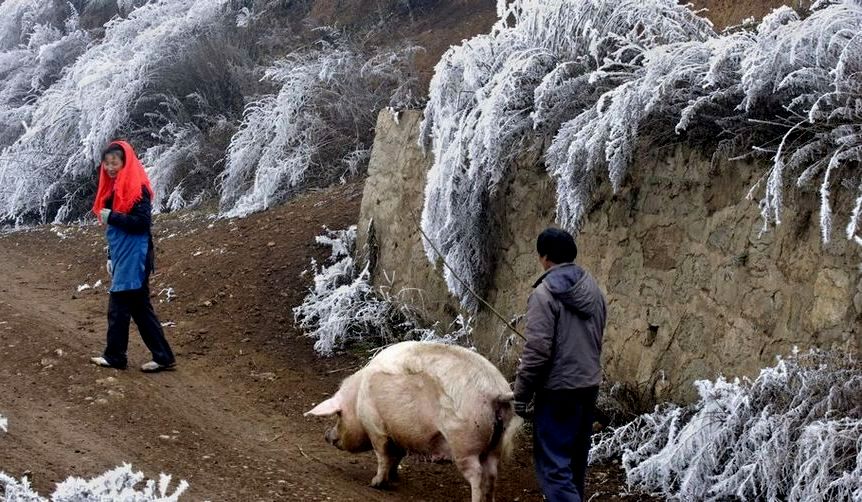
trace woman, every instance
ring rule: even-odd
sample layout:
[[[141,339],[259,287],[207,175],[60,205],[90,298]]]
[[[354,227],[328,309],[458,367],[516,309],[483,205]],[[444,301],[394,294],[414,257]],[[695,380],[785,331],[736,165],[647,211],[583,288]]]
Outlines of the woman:
[[[134,320],[144,342],[152,354],[152,360],[141,367],[142,372],[155,372],[173,368],[175,359],[150,301],[148,280],[154,268],[154,251],[151,230],[151,201],[153,194],[150,182],[131,145],[123,141],[115,141],[103,152],[100,166],[99,185],[92,211],[106,227],[109,255],[107,269],[112,278],[108,311],[107,346],[102,356],[91,358],[91,362],[99,366],[125,369],[127,365],[127,353],[130,319]]]

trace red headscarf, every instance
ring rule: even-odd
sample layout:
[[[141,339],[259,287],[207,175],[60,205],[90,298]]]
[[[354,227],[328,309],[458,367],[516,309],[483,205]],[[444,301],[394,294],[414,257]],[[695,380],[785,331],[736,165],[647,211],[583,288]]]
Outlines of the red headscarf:
[[[115,141],[110,144],[122,147],[125,158],[124,166],[118,173],[115,179],[110,178],[101,163],[99,167],[99,185],[92,210],[99,217],[101,210],[105,208],[107,200],[113,197],[112,210],[124,214],[128,214],[136,203],[142,199],[142,189],[146,187],[151,199],[154,194],[150,181],[134,150],[130,144],[124,141]]]

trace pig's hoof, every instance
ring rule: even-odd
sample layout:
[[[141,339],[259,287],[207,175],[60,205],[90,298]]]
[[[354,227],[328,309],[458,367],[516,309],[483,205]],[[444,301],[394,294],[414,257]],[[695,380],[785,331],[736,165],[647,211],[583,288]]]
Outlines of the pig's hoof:
[[[390,488],[390,483],[388,479],[385,479],[381,476],[375,476],[372,480],[370,486],[373,488],[383,490]]]

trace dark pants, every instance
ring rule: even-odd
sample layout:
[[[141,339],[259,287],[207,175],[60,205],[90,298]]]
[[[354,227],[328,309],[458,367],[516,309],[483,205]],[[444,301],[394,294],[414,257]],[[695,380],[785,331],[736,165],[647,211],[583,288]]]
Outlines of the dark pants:
[[[163,365],[169,365],[175,362],[174,356],[166,339],[161,325],[155,313],[149,297],[149,288],[145,285],[142,289],[109,293],[107,345],[103,356],[112,366],[123,368],[127,366],[127,352],[129,333],[130,319],[133,319],[147,348],[151,351],[154,362]]]
[[[553,502],[580,502],[585,499],[585,480],[594,412],[598,391],[597,387],[556,391],[544,391],[536,397],[534,420],[534,462],[540,486],[547,500]]]

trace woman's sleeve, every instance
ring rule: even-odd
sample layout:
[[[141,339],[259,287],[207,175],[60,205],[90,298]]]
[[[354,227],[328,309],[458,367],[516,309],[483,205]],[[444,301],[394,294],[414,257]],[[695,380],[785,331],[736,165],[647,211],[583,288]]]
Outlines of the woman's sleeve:
[[[139,202],[135,204],[129,214],[124,214],[112,211],[109,216],[108,223],[118,227],[126,232],[134,234],[139,234],[149,232],[151,225],[151,217],[152,207],[149,194],[146,188],[142,188],[143,192],[143,196]]]

